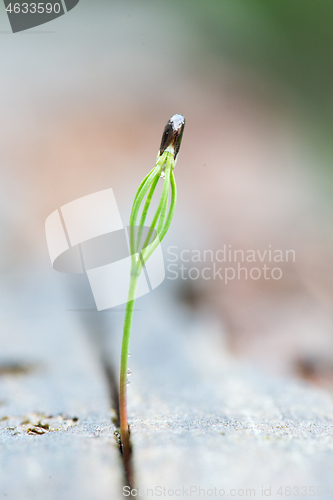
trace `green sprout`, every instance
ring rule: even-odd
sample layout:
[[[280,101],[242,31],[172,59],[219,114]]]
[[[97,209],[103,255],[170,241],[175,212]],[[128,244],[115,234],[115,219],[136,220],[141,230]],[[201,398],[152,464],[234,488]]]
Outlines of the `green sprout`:
[[[130,337],[136,292],[140,275],[146,262],[164,238],[170,226],[175,210],[177,193],[173,170],[176,164],[185,124],[185,120],[182,115],[176,114],[168,122],[164,130],[155,166],[152,170],[142,181],[135,195],[130,217],[129,230],[131,261],[130,282],[125,315],[121,353],[119,403],[121,439],[124,462],[129,464],[130,451],[129,432],[127,410],[127,385],[128,361]],[[164,179],[160,200],[143,244],[141,244],[145,222],[153,195],[160,178]],[[141,213],[138,223],[140,207],[144,203]],[[169,199],[170,187],[171,191],[170,204]]]

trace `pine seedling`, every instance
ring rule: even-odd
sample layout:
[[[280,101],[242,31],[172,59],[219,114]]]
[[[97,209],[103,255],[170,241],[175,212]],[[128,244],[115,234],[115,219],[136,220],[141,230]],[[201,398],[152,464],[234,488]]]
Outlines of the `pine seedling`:
[[[176,114],[167,123],[164,130],[155,166],[147,176],[142,181],[136,193],[131,212],[129,226],[129,233],[131,260],[130,282],[124,322],[121,356],[119,400],[121,444],[125,464],[129,464],[130,452],[129,432],[127,410],[127,383],[129,347],[134,305],[139,278],[144,265],[166,235],[172,221],[175,210],[177,193],[174,175],[174,169],[179,151],[185,124],[184,116]],[[144,227],[152,199],[159,179],[163,179],[162,193],[155,213],[152,218],[147,235],[142,243]]]

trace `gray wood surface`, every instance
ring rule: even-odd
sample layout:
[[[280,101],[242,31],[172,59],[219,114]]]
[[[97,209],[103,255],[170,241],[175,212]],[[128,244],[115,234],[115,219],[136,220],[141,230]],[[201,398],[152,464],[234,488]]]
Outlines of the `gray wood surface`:
[[[14,500],[107,500],[120,498],[124,480],[122,463],[114,434],[115,427],[112,421],[115,412],[111,408],[108,385],[97,351],[86,334],[78,315],[66,310],[65,289],[56,289],[57,279],[51,283],[35,274],[33,294],[24,287],[24,275],[20,287],[12,293],[2,294],[3,304],[8,304],[1,313],[0,392],[0,498]],[[15,310],[9,306],[15,303]]]
[[[298,382],[270,377],[241,361],[237,361],[228,355],[223,344],[223,333],[208,311],[186,311],[174,302],[170,303],[165,295],[156,293],[154,300],[140,299],[132,336],[131,357],[132,380],[129,389],[129,410],[137,486],[144,495],[165,495],[170,498],[180,495],[195,498],[218,494],[240,498],[247,495],[263,496],[263,491],[272,498],[281,498],[277,491],[285,492],[304,498],[313,498],[313,493],[327,488],[324,498],[333,498],[333,399],[331,393]],[[156,321],[156,311],[160,317]]]
[[[333,442],[333,399],[331,393],[298,382],[270,377],[228,354],[224,341],[224,334],[211,311],[188,309],[172,298],[165,286],[137,301],[132,335],[130,365],[132,372],[128,393],[135,485],[143,497],[179,497],[228,496],[236,498],[247,496],[281,498],[277,491],[299,493],[298,497],[313,499],[312,488],[327,487],[325,498],[332,498]],[[118,377],[120,344],[124,311],[120,308],[104,313],[93,312],[79,280],[66,296],[60,280],[50,287],[45,276],[35,276],[35,291],[30,297],[23,278],[20,288],[2,295],[0,374],[0,498],[36,500],[70,499],[97,500],[123,498],[122,491],[125,481],[122,462],[114,435],[116,402],[102,361],[108,361],[115,384]],[[10,306],[15,300],[16,306],[14,312]]]

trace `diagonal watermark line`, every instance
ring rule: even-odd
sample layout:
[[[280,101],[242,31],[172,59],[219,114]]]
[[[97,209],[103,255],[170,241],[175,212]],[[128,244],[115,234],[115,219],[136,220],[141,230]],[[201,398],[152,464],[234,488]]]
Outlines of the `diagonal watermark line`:
[[[64,1],[65,0],[59,0],[63,7],[65,13],[67,13],[67,10],[66,5]]]
[[[70,242],[69,236],[65,222],[63,216],[61,209],[61,207],[58,211],[63,228],[64,232],[69,248],[73,247],[72,246]]]

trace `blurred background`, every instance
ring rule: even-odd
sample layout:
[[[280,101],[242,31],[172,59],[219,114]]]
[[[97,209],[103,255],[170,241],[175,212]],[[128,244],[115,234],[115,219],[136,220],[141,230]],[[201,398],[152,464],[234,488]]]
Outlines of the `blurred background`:
[[[295,261],[278,263],[284,274],[280,280],[235,279],[225,284],[222,280],[186,279],[168,280],[153,294],[167,293],[190,311],[204,308],[218,319],[227,350],[272,374],[302,378],[333,389],[333,283],[332,279],[333,121],[333,3],[329,0],[205,0],[147,0],[95,1],[81,0],[74,10],[50,23],[13,36],[2,4],[0,8],[1,114],[0,158],[1,162],[1,269],[3,340],[9,333],[9,320],[27,324],[36,317],[63,308],[84,307],[81,290],[82,277],[59,274],[52,270],[46,246],[44,224],[49,214],[67,202],[112,186],[125,224],[128,220],[134,194],[143,177],[153,167],[164,125],[175,112],[186,116],[186,130],[176,169],[179,198],[175,219],[163,246],[166,260],[168,246],[177,246],[177,251],[231,248],[264,252],[268,248],[295,251]],[[195,267],[205,267],[205,262],[196,262]]]

